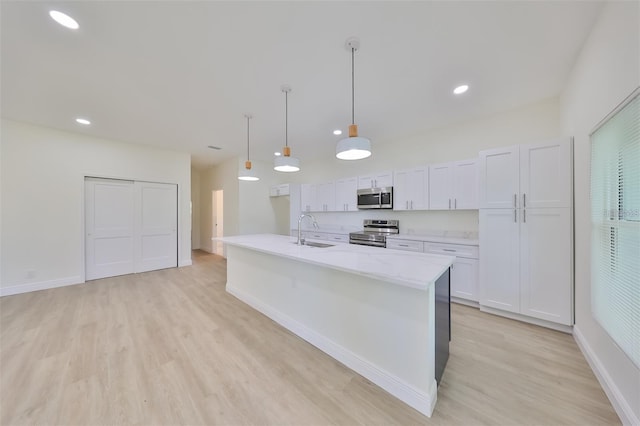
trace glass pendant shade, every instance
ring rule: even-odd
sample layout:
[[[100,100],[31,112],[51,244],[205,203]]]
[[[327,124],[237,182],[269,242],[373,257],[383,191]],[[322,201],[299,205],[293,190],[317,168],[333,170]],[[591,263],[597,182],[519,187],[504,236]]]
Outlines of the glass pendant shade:
[[[300,162],[298,158],[293,157],[279,156],[274,159],[274,170],[281,172],[296,172],[300,170]]]

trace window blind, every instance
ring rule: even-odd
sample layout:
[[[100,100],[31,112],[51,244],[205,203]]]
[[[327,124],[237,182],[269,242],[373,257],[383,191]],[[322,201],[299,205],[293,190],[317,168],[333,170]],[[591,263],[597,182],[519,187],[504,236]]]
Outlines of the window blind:
[[[629,356],[636,366],[640,367],[640,90],[636,90],[626,101],[611,114],[602,123],[591,135],[591,198],[592,238],[591,307],[595,318],[623,351]]]

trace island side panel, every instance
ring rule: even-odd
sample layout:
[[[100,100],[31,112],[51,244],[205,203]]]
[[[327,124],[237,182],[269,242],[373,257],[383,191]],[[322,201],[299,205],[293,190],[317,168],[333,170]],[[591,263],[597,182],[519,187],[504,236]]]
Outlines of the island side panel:
[[[227,291],[244,301],[426,415],[430,416],[436,401],[435,362],[434,286],[421,290],[259,252],[246,248],[229,245],[227,249]]]

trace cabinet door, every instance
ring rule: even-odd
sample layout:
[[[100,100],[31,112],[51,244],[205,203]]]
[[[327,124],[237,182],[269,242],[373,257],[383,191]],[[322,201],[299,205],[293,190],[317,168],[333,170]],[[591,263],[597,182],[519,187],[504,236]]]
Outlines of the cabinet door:
[[[451,175],[452,165],[449,163],[445,163],[441,164],[429,165],[429,208],[432,210],[447,210],[452,208],[451,189]]]
[[[519,313],[520,309],[519,262],[519,218],[514,216],[519,212],[514,209],[481,209],[479,215],[479,243],[480,247],[479,266],[480,288],[480,304],[497,309]]]
[[[389,187],[393,186],[394,183],[393,178],[393,173],[392,171],[388,171],[386,172],[381,172],[376,174],[374,178],[374,187]]]
[[[367,175],[365,176],[359,176],[358,179],[358,189],[374,188],[375,175]]]
[[[335,186],[333,182],[327,182],[325,183],[317,184],[316,201],[316,207],[317,211],[335,211]]]
[[[453,209],[478,209],[478,189],[479,185],[478,180],[478,159],[463,161],[458,161],[453,164],[452,180],[453,194]]]
[[[409,206],[411,210],[424,210],[428,209],[428,184],[429,180],[428,173],[428,168],[423,167],[412,169],[409,173]]]
[[[356,177],[346,178],[335,181],[335,192],[336,196],[335,209],[337,211],[357,211],[357,183],[358,181]]]
[[[457,257],[451,272],[451,296],[463,299],[477,302],[479,301],[478,292],[478,260]]]
[[[317,186],[314,184],[301,184],[301,197],[300,195],[301,202],[301,211],[308,212],[312,211],[316,211],[316,196]]]
[[[410,202],[410,194],[411,190],[410,187],[409,178],[410,170],[401,170],[394,172],[394,181],[395,183],[393,191],[393,209],[399,211],[406,210],[410,210],[409,200]]]
[[[517,201],[519,190],[519,146],[511,146],[511,147],[482,151],[480,152],[479,177],[479,208],[513,208],[518,206]]]
[[[540,208],[571,207],[571,184],[572,180],[571,171],[571,139],[559,139],[546,144],[530,145],[524,145],[520,147],[520,193],[521,198],[519,206],[529,208]]]
[[[572,287],[571,220],[569,208],[550,208],[546,209],[524,209],[520,212],[521,216],[521,237],[520,268],[521,298],[521,313],[529,316],[567,325],[572,325]]]

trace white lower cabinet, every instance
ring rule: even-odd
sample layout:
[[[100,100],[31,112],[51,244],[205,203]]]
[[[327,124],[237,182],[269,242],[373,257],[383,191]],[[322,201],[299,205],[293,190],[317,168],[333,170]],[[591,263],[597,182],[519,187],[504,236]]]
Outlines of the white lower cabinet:
[[[481,305],[565,325],[572,325],[572,301],[571,210],[567,208],[546,208],[542,209],[480,209],[480,244],[483,248],[480,263]]]
[[[391,249],[419,252],[424,252],[424,242],[420,241],[411,240],[387,239],[386,244],[386,248]]]
[[[451,271],[451,296],[457,298],[475,302],[479,302],[478,285],[478,264],[479,250],[478,246],[456,244],[436,243],[425,243],[425,252],[428,253],[456,256],[456,260],[453,265]]]
[[[386,248],[391,249],[455,256],[456,258],[451,270],[451,296],[455,298],[462,299],[476,303],[479,301],[478,286],[478,266],[479,250],[478,246],[459,244],[437,243],[412,239],[405,240],[396,238],[388,238],[386,242]]]

